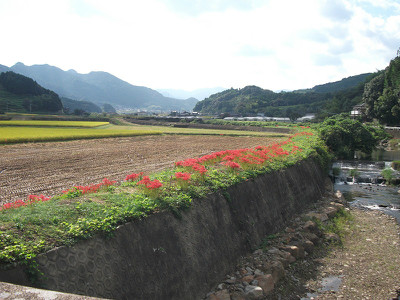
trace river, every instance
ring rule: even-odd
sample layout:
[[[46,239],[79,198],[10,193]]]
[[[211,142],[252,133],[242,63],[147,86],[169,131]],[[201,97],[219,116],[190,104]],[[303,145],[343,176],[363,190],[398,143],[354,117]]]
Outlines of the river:
[[[400,151],[387,151],[379,150],[372,153],[372,160],[366,161],[367,160],[336,161],[331,168],[336,168],[340,169],[340,175],[336,178],[334,188],[342,193],[351,206],[384,211],[383,212],[396,218],[400,225],[400,187],[386,186],[381,175],[382,170],[390,167],[392,160],[400,160]],[[349,174],[351,169],[357,169],[358,173],[353,183],[353,179]],[[394,170],[394,177],[400,177],[400,172]]]

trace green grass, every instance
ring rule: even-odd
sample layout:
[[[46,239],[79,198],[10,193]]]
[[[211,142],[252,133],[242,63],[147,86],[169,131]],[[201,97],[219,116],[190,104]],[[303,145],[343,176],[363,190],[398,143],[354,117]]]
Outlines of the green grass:
[[[105,122],[83,121],[52,121],[32,120],[9,120],[5,121],[0,121],[0,126],[27,126],[32,127],[30,126],[47,127],[78,127],[91,128],[100,126],[109,125],[109,122]]]

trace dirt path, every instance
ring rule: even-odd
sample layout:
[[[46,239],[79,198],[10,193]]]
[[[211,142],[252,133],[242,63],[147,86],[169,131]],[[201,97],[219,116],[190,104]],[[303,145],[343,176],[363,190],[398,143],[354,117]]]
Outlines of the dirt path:
[[[275,292],[268,299],[362,299],[398,299],[400,291],[400,227],[393,218],[378,211],[369,211],[354,209],[350,210],[354,218],[350,225],[344,227],[347,234],[343,240],[343,246],[322,247],[308,258],[291,265],[284,279],[279,284]]]
[[[75,185],[84,185],[97,183],[106,177],[112,180],[122,181],[128,173],[144,171],[148,173],[172,166],[174,162],[188,158],[195,157],[216,151],[264,145],[278,141],[283,139],[271,139],[260,137],[195,136],[147,136],[145,137],[116,138],[62,142],[21,144],[0,146],[0,205],[19,199],[24,199],[30,194],[43,194],[49,197],[62,192],[62,191]]]
[[[337,292],[327,291],[318,295],[315,299],[397,299],[397,295],[396,290],[400,288],[400,230],[394,219],[376,211],[362,211],[355,209],[351,211],[354,217],[354,224],[351,231],[344,241],[343,248],[338,248],[327,256],[320,260],[321,266],[317,269],[321,276],[326,277],[331,275],[342,276],[342,282]],[[310,289],[317,290],[320,288],[320,282],[317,280],[312,280],[308,282]]]

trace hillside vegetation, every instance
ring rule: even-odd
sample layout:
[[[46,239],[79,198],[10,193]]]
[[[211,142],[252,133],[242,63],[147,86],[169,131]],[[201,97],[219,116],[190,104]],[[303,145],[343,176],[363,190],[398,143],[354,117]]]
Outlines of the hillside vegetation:
[[[337,82],[320,85],[308,90],[301,90],[290,92],[283,92],[277,93],[254,86],[248,86],[242,89],[231,89],[215,94],[204,100],[197,103],[194,110],[207,114],[219,114],[224,113],[245,115],[263,114],[267,116],[286,117],[293,119],[309,113],[333,114],[350,111],[352,107],[362,101],[363,88],[363,84],[371,74],[363,74],[350,77]]]
[[[73,113],[77,111],[77,110],[82,111],[89,113],[101,113],[102,109],[97,105],[89,101],[83,101],[73,100],[68,98],[62,97],[61,99],[64,109],[65,112],[69,113]]]
[[[363,100],[367,107],[367,115],[370,119],[375,118],[379,120],[382,123],[389,125],[400,125],[400,56],[391,61],[388,67],[384,70],[378,73],[378,75],[366,84],[363,96]]]
[[[44,88],[38,84],[32,79],[16,73],[9,71],[7,72],[0,73],[0,112],[2,113],[10,111],[17,112],[45,112],[52,113],[57,112],[63,109],[62,103],[58,95],[52,91]]]

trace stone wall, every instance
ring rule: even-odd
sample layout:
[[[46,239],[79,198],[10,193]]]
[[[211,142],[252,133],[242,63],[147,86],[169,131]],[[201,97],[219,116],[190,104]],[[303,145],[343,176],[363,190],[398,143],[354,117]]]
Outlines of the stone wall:
[[[225,192],[213,194],[206,198],[194,201],[191,207],[182,213],[182,218],[176,218],[171,212],[163,212],[120,226],[111,239],[100,236],[79,243],[71,247],[60,247],[38,257],[38,263],[45,276],[41,283],[46,289],[92,296],[119,299],[201,299],[220,278],[231,271],[235,261],[240,257],[258,246],[262,238],[283,228],[284,224],[294,215],[322,196],[326,176],[316,162],[309,160],[284,170],[264,175],[231,187]],[[0,280],[24,283],[22,276],[14,276],[10,273],[0,273]],[[17,269],[13,274],[20,274]]]

